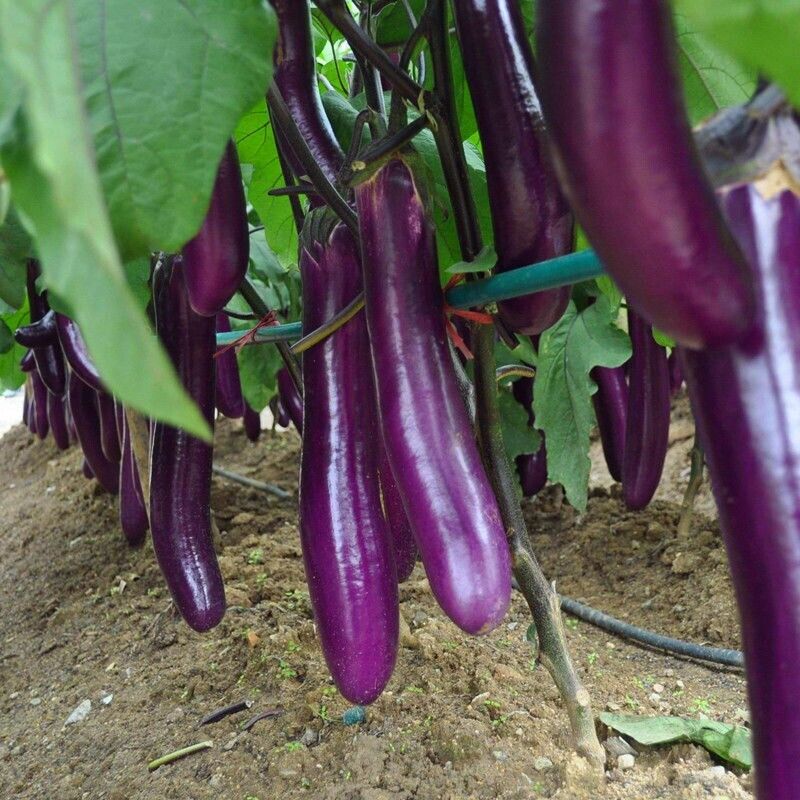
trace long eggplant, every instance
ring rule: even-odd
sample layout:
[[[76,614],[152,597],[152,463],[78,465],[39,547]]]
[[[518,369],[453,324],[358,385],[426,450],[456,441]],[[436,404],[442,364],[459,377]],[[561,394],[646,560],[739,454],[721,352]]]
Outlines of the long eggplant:
[[[104,454],[108,460],[114,463],[119,463],[121,455],[120,442],[114,399],[105,392],[97,392],[96,397],[101,429],[101,444]]]
[[[245,401],[243,422],[245,433],[249,441],[254,442],[259,439],[261,432],[261,428],[260,415]]]
[[[86,461],[93,475],[104,489],[113,494],[118,493],[119,483],[119,472],[118,465],[108,460],[102,450],[100,421],[95,390],[82,381],[76,374],[70,373],[68,383],[68,399],[70,412],[75,425],[78,439]]]
[[[26,377],[23,394],[23,409],[22,420],[25,425],[29,427],[30,425],[31,409],[31,397],[32,389],[30,379]]]
[[[670,412],[670,396],[669,373],[666,350],[653,339],[651,326],[629,308],[628,313],[628,329],[631,337],[632,355],[630,361],[628,403],[622,471],[623,499],[628,508],[635,510],[644,508],[651,500],[659,483],[668,447]]]
[[[58,396],[63,397],[66,391],[66,372],[63,357],[60,349],[55,341],[51,340],[49,344],[42,344],[33,348],[33,354],[40,377],[48,391]],[[39,263],[30,258],[27,267],[27,291],[31,324],[38,323],[44,319],[50,309],[45,296],[37,291],[36,280],[40,273]],[[45,329],[48,323],[44,323]]]
[[[593,402],[605,460],[610,474],[614,481],[622,482],[625,447],[625,436],[628,412],[628,385],[624,367],[607,368],[603,367],[595,367],[591,372],[591,376],[597,385],[597,390],[593,397]]]
[[[574,246],[574,224],[572,214],[559,186],[551,163],[544,120],[534,82],[535,65],[518,0],[454,0],[455,21],[465,69],[482,143],[495,247],[498,258],[496,270],[502,272],[568,253]],[[537,334],[554,324],[563,314],[570,296],[569,286],[509,300],[498,304],[501,319],[511,328],[529,334]],[[487,67],[487,53],[492,63]]]
[[[191,305],[196,313],[205,316],[215,316],[234,295],[246,274],[249,256],[249,232],[246,203],[237,153],[233,142],[229,141],[219,165],[209,207],[199,233],[183,247],[185,281]]]
[[[229,418],[241,418],[244,414],[244,402],[236,354],[232,347],[222,352],[218,351],[215,357],[216,388],[215,399],[216,406],[220,413]],[[216,315],[216,329],[218,333],[231,331],[230,321],[227,314],[221,312]]]
[[[158,562],[176,606],[187,623],[196,631],[205,631],[218,624],[225,613],[224,587],[212,541],[210,499],[213,451],[210,445],[180,429],[158,422],[153,427],[151,439],[150,520],[153,544]],[[214,420],[214,355],[216,344],[214,317],[197,314],[190,305],[182,261],[179,257],[155,269],[153,290],[157,332],[175,367],[183,385],[212,427]]]
[[[527,498],[535,495],[543,489],[547,481],[547,456],[546,443],[542,432],[540,445],[536,452],[519,455],[515,460],[523,496]],[[529,427],[533,427],[535,423],[535,416],[533,408],[533,379],[524,377],[516,380],[512,383],[512,393],[519,404],[527,411]]]
[[[143,543],[149,526],[149,522],[137,465],[131,439],[130,432],[124,410],[118,416],[118,420],[122,433],[122,441],[119,484],[120,484],[119,507],[120,524],[128,542],[132,546],[138,546]]]
[[[377,698],[391,676],[396,656],[399,631],[399,612],[396,576],[387,524],[383,514],[374,439],[379,436],[373,403],[363,401],[373,395],[365,320],[361,314],[303,355],[303,403],[304,419],[300,481],[300,529],[307,581],[323,652],[336,685],[344,696],[353,703],[368,703]],[[342,224],[333,223],[325,209],[311,211],[303,230],[300,259],[303,293],[303,326],[306,331],[314,330],[351,302],[362,288],[358,246],[351,232]]]
[[[539,0],[537,7],[537,53],[539,60],[541,97],[562,183],[578,219],[602,261],[637,312],[685,346],[695,348],[726,345],[745,335],[753,320],[753,289],[740,251],[725,225],[695,148],[684,107],[675,51],[675,38],[668,1],[627,2],[612,0]]]
[[[800,199],[790,191],[765,200],[755,187],[743,185],[730,191],[722,201],[727,221],[748,258],[757,289],[758,305],[757,323],[752,335],[736,346],[702,352],[682,352],[682,362],[701,443],[708,463],[738,601],[746,668],[755,761],[756,795],[761,800],[793,800],[800,796],[800,694],[797,690],[796,665],[800,659],[800,365]]]
[[[41,319],[28,325],[18,328],[14,333],[14,338],[17,343],[25,347],[32,348],[55,345],[58,345],[55,317],[55,312],[50,308]]]
[[[398,583],[402,583],[410,577],[418,557],[418,550],[396,481],[390,467],[385,448],[381,441],[379,455],[379,472],[382,503],[391,538]]]
[[[68,317],[56,312],[56,324],[60,346],[71,370],[75,374],[88,385],[98,392],[106,390],[95,366],[88,353],[84,340],[76,323]]]
[[[670,354],[668,361],[670,376],[670,388],[671,396],[674,397],[678,395],[684,383],[684,378],[678,351],[676,347]]]
[[[277,13],[278,27],[278,42],[274,52],[274,79],[297,125],[319,166],[330,181],[335,181],[344,157],[321,103],[318,88],[314,46],[308,0],[269,0]],[[306,172],[288,146],[286,155],[296,176],[302,176]]]
[[[50,431],[52,433],[55,444],[59,450],[65,450],[69,448],[70,444],[70,438],[66,419],[64,399],[61,397],[48,392],[47,395],[47,415]]]
[[[49,423],[47,413],[47,396],[49,394],[37,368],[32,374],[34,405],[33,409],[37,436],[42,440],[46,438],[49,432]]]
[[[442,294],[437,271],[435,236],[414,176],[407,161],[396,156],[355,188],[362,245],[366,314],[382,432],[388,460],[411,525],[433,593],[446,614],[466,632],[487,633],[503,619],[510,600],[510,560],[498,506],[482,464],[453,369],[445,331]]]
[[[282,367],[277,374],[277,379],[278,393],[280,404],[299,433],[302,434],[303,428],[303,401],[296,388],[290,374],[286,368]]]

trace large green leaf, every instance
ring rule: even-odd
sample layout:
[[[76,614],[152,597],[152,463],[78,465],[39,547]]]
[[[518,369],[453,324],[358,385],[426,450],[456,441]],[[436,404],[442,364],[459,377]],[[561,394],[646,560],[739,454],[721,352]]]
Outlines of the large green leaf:
[[[125,260],[157,250],[176,251],[198,230],[207,207],[216,170],[225,145],[241,115],[263,95],[270,79],[275,32],[274,11],[259,0],[228,0],[224,3],[199,0],[142,0],[110,3],[105,0],[72,0],[77,50],[99,171],[116,240]]]
[[[6,62],[24,86],[24,116],[17,117],[13,139],[2,150],[3,165],[11,181],[15,203],[32,228],[48,287],[73,309],[96,365],[113,392],[125,403],[153,417],[185,428],[196,435],[211,437],[207,423],[181,387],[171,363],[156,339],[129,289],[112,234],[94,158],[93,146],[84,108],[76,55],[78,44],[73,17],[74,7],[68,0],[32,0],[23,4],[10,0],[0,0],[0,37]]]
[[[6,215],[5,219],[0,225],[0,299],[13,308],[19,308],[23,303],[25,292],[25,259],[32,255],[32,243],[28,234],[22,225],[13,205]]]
[[[28,349],[12,341],[11,346],[6,349],[0,348],[0,391],[7,390],[15,390],[24,383],[25,377],[19,365],[21,359]],[[7,330],[12,332],[19,327],[28,323],[29,319],[27,300],[25,300],[21,308],[12,312],[0,315],[0,319]]]
[[[537,427],[545,433],[548,450],[548,478],[563,485],[569,502],[577,509],[584,510],[586,505],[590,462],[588,455],[591,429],[595,421],[591,398],[597,387],[588,375],[594,366],[620,366],[632,355],[628,335],[615,326],[616,310],[604,294],[594,303],[579,313],[572,301],[561,319],[541,335],[538,353],[537,377],[534,383],[534,405]]]
[[[800,74],[797,68],[797,48],[800,41],[800,0],[727,0],[723,2],[710,2],[706,0],[674,0],[677,10],[689,17],[700,32],[754,71],[761,72],[779,83],[786,91],[795,104],[800,103]]]

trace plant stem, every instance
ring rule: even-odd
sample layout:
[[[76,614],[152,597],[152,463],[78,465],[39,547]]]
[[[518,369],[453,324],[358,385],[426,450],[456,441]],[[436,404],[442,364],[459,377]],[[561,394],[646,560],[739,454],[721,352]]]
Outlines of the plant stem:
[[[690,531],[696,494],[703,483],[704,461],[704,454],[698,440],[696,433],[691,452],[691,464],[689,481],[686,488],[682,503],[680,516],[677,528],[677,536],[682,537],[687,537]]]
[[[188,755],[213,747],[213,742],[209,740],[188,746],[165,755],[148,763],[148,770],[152,772],[162,766]]]
[[[302,378],[299,364],[286,341],[278,341],[276,345],[283,361],[298,391],[302,397]],[[266,305],[249,279],[245,277],[239,290],[245,300],[261,320],[270,313],[270,309]]]
[[[270,122],[283,177],[285,185],[292,186],[295,184],[295,179],[288,160],[283,150],[281,137],[278,130],[275,125],[269,105],[267,109],[270,117]],[[304,219],[304,213],[298,197],[290,195],[289,199],[295,225],[298,235],[303,227]]]
[[[364,308],[364,293],[360,292],[357,297],[325,323],[307,334],[290,347],[291,352],[296,355],[301,353],[321,342],[347,323],[351,319]]]

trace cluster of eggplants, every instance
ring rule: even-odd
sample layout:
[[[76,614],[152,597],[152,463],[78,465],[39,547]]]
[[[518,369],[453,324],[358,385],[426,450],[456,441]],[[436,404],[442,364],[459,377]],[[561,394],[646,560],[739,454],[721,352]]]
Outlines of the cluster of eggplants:
[[[547,453],[544,433],[541,433],[541,443],[536,452],[518,455],[515,461],[521,489],[523,496],[527,498],[532,497],[543,489],[547,481]],[[526,410],[528,417],[528,426],[532,429],[535,425],[535,415],[533,407],[533,379],[522,377],[512,383],[512,393],[519,404]]]

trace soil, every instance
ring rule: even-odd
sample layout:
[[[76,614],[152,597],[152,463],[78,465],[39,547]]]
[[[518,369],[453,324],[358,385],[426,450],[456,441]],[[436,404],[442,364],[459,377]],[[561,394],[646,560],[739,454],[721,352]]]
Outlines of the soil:
[[[531,618],[518,595],[503,626],[484,638],[468,638],[443,617],[432,599],[421,565],[400,589],[404,632],[394,678],[360,724],[342,724],[348,705],[333,688],[317,643],[303,575],[295,505],[215,477],[212,503],[230,608],[219,628],[200,636],[176,618],[149,546],[130,550],[117,525],[115,500],[82,477],[78,452],[57,453],[51,441],[39,442],[18,424],[0,440],[0,798],[260,800],[273,797],[366,800],[457,798],[729,798],[751,798],[752,776],[716,767],[704,750],[688,745],[638,749],[634,767],[623,772],[611,761],[603,777],[570,752],[567,719],[554,686],[524,637]],[[593,445],[592,494],[586,514],[575,514],[551,488],[524,506],[539,558],[560,591],[627,620],[660,632],[729,647],[739,646],[736,615],[713,506],[707,486],[701,491],[691,535],[681,539],[675,533],[693,433],[685,399],[674,410],[670,452],[659,498],[643,513],[625,511]],[[747,717],[744,680],[739,673],[701,666],[630,645],[586,624],[567,620],[568,645],[596,708],[648,714],[675,714],[742,723]],[[217,435],[217,462],[231,470],[296,490],[299,440],[293,431],[264,435],[255,446],[246,440],[237,422],[221,421]],[[148,773],[148,761],[205,739],[214,746]],[[200,729],[199,720],[216,709],[243,700],[253,701],[251,708]],[[242,731],[244,721],[269,708],[283,712]],[[71,713],[87,700],[92,705],[84,720],[64,725]]]

